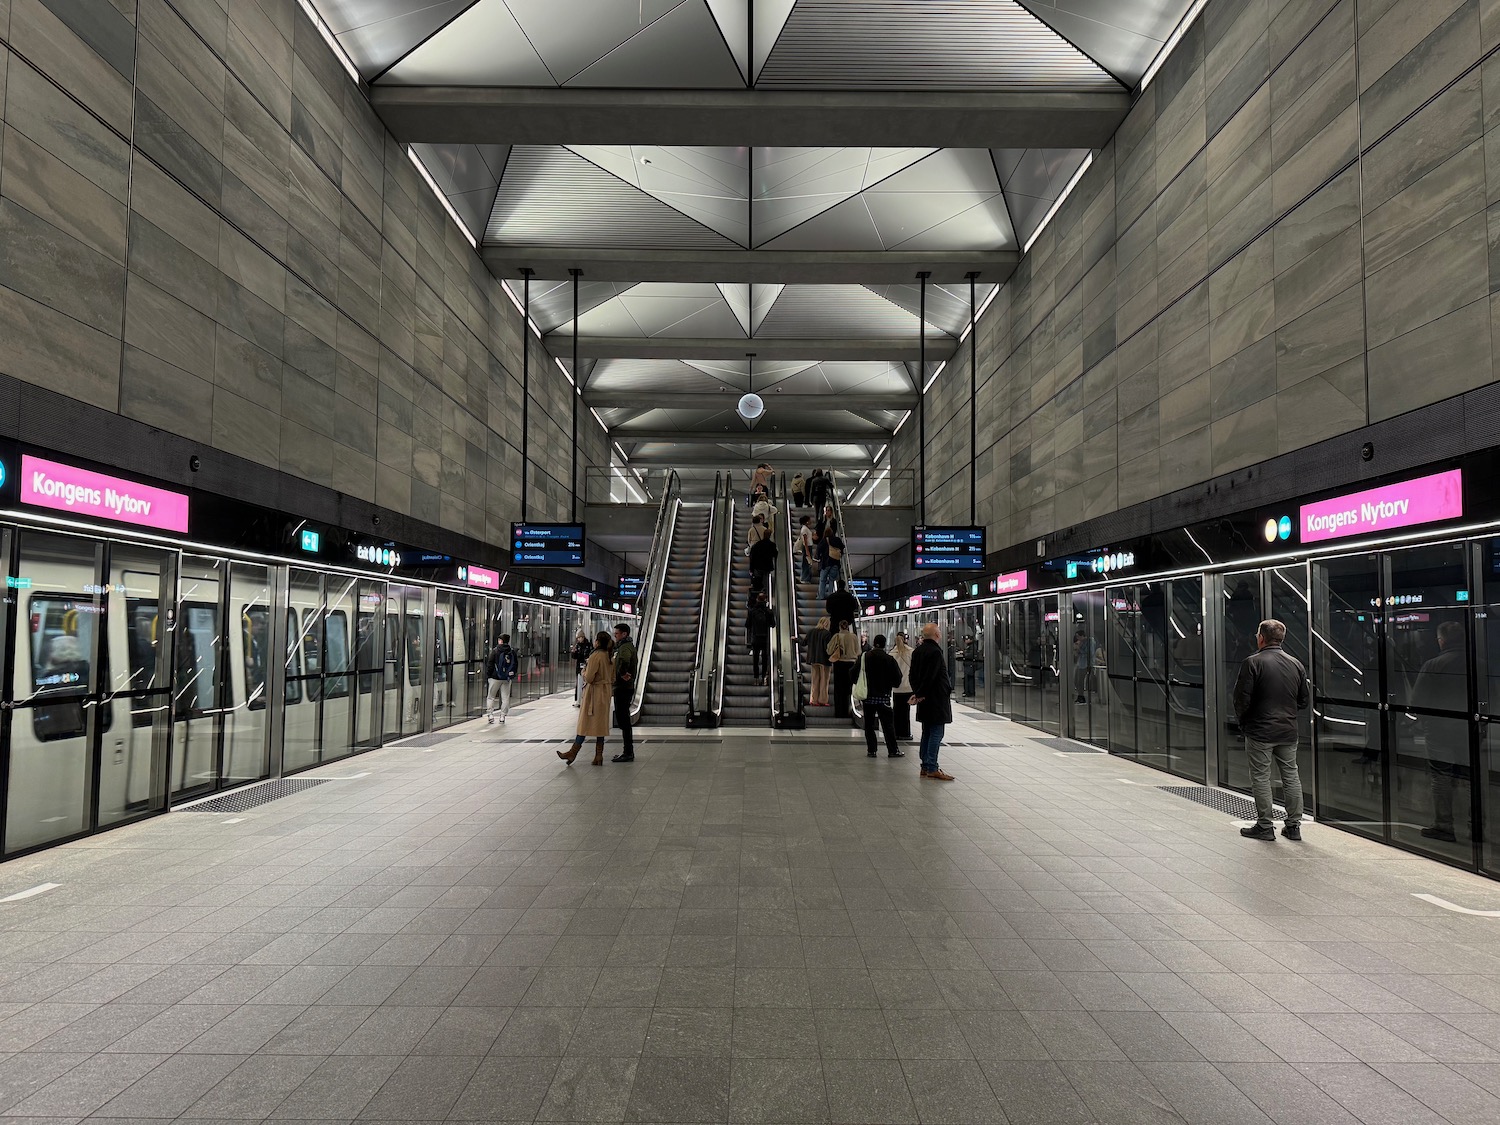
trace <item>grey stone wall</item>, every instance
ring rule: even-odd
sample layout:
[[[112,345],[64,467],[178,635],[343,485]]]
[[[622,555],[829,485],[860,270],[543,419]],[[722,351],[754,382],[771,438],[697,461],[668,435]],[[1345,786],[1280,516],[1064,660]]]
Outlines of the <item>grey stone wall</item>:
[[[521,510],[521,318],[294,0],[0,0],[0,371],[220,451],[481,541],[502,545]],[[537,341],[531,339],[530,519],[567,519],[570,499],[571,387]],[[581,413],[579,466],[608,462],[606,436],[586,409]]]
[[[1017,544],[1464,393],[1496,379],[1492,331],[1500,303],[1500,57],[1500,0],[1212,0],[979,324],[978,402],[969,399],[967,346],[928,393],[928,517],[933,523],[968,521],[969,410],[978,409],[979,514],[994,550]],[[916,462],[916,426],[906,427],[893,446],[898,468]]]

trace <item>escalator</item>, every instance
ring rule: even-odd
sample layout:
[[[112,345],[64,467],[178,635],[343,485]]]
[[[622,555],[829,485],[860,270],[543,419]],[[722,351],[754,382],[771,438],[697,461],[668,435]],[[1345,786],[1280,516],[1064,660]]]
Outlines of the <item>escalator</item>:
[[[804,636],[825,613],[824,600],[817,598],[818,582],[797,584],[799,625]],[[851,718],[836,718],[832,706],[806,708],[807,726],[845,728],[860,719],[858,704],[851,703]],[[849,538],[849,530],[844,521],[836,480],[830,493],[840,537],[846,545],[839,567],[839,576],[848,583],[852,576],[847,545]],[[810,699],[811,671],[809,667],[804,669],[804,687]],[[829,622],[830,634],[837,630],[837,622]],[[857,619],[854,623],[855,632],[860,631]],[[830,679],[829,698],[832,699],[832,684]]]
[[[681,726],[691,710],[690,692],[698,659],[697,653],[711,523],[712,505],[676,501],[665,543],[665,554],[658,564],[661,572],[660,597],[654,613],[648,664],[642,670],[644,685],[635,719],[642,725]],[[660,536],[652,547],[660,551],[663,540]]]
[[[727,632],[724,660],[725,674],[720,726],[769,726],[771,720],[770,687],[757,682],[745,626],[750,605],[751,571],[745,549],[752,517],[750,508],[736,502],[734,507],[733,530],[729,554],[730,563]]]

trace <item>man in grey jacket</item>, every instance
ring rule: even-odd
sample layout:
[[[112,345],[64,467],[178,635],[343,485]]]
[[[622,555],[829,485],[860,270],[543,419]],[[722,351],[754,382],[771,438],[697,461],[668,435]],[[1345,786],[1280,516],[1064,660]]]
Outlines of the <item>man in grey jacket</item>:
[[[1249,838],[1274,841],[1276,834],[1272,813],[1271,763],[1274,758],[1281,778],[1286,813],[1282,836],[1299,841],[1303,802],[1297,759],[1299,725],[1298,712],[1309,707],[1310,694],[1304,666],[1282,649],[1286,628],[1282,622],[1268,619],[1260,622],[1257,633],[1257,652],[1243,661],[1234,687],[1233,703],[1239,725],[1245,737],[1252,788],[1258,814],[1257,824],[1241,829],[1241,834]]]

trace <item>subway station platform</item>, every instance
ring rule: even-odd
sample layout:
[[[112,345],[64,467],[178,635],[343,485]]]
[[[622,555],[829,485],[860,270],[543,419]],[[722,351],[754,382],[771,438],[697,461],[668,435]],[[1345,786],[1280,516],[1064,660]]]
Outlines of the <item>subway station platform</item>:
[[[1500,889],[1494,882],[1314,824],[1301,845],[1242,841],[1233,816],[1163,790],[1165,775],[961,708],[942,759],[956,784],[919,781],[915,760],[867,759],[859,739],[643,730],[634,765],[564,766],[555,758],[577,716],[563,696],[522,707],[504,727],[470,723],[298,776],[321,784],[248,808],[189,809],[4,864],[0,882],[0,1121],[378,1121],[1102,1123],[1189,1122],[1331,1125],[1500,1121]]]

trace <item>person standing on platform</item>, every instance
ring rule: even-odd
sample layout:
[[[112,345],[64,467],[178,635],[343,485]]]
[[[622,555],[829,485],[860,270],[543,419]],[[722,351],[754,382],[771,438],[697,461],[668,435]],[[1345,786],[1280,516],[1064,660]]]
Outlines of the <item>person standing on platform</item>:
[[[775,628],[775,618],[768,605],[767,597],[764,592],[756,592],[753,596],[753,603],[748,613],[746,627],[748,643],[753,657],[753,672],[757,686],[764,686],[768,677],[767,658],[771,631]]]
[[[868,757],[877,757],[875,732],[877,721],[883,733],[888,757],[895,758],[904,757],[904,753],[898,749],[892,705],[892,695],[901,678],[900,668],[886,650],[886,636],[877,634],[873,639],[871,648],[861,656],[859,667],[863,670],[856,673],[856,680],[861,673],[865,677],[866,695],[863,701],[864,728]]]
[[[583,629],[579,629],[576,635],[571,654],[575,662],[575,694],[574,707],[580,707],[583,690],[583,671],[592,652],[593,646]]]
[[[828,641],[827,652],[832,668],[834,717],[847,718],[850,714],[850,703],[854,667],[861,654],[858,639],[849,620],[841,620],[838,624],[838,632]]]
[[[1311,704],[1306,670],[1300,662],[1282,649],[1287,627],[1276,619],[1261,620],[1256,635],[1258,651],[1242,662],[1233,690],[1233,707],[1245,739],[1252,790],[1257,810],[1257,824],[1240,829],[1243,837],[1274,841],[1276,833],[1273,817],[1271,764],[1274,759],[1282,784],[1286,814],[1282,835],[1291,840],[1301,840],[1300,824],[1304,808],[1297,759],[1299,728],[1298,712]]]
[[[830,666],[827,647],[831,637],[829,617],[825,614],[817,622],[814,628],[808,631],[805,641],[807,661],[811,668],[811,681],[809,706],[825,707],[829,705],[829,690]]]
[[[912,653],[909,676],[918,718],[922,728],[920,747],[921,778],[950,782],[955,778],[939,768],[939,753],[946,725],[952,722],[951,698],[953,686],[948,671],[948,664],[940,640],[940,629],[936,623],[928,622],[922,629],[923,640]]]
[[[912,740],[910,704],[912,694],[909,679],[912,650],[905,632],[897,632],[891,646],[891,655],[900,672],[900,680],[893,692],[892,710],[898,742]]]
[[[510,644],[510,634],[502,634],[486,661],[487,690],[486,705],[486,722],[492,725],[497,717],[502,724],[506,721],[510,704],[511,686],[516,674],[517,656]]]
[[[595,638],[595,647],[586,665],[584,673],[585,687],[574,743],[568,752],[557,751],[557,756],[570,766],[576,758],[587,737],[595,737],[595,753],[591,764],[601,767],[604,763],[603,751],[610,724],[609,709],[613,692],[614,676],[612,657],[612,640],[609,633],[600,631]]]
[[[616,723],[620,731],[622,740],[622,750],[620,754],[612,758],[613,762],[621,763],[634,761],[631,711],[637,667],[637,656],[629,624],[621,623],[614,626],[614,645],[612,657],[614,677],[612,696]]]

